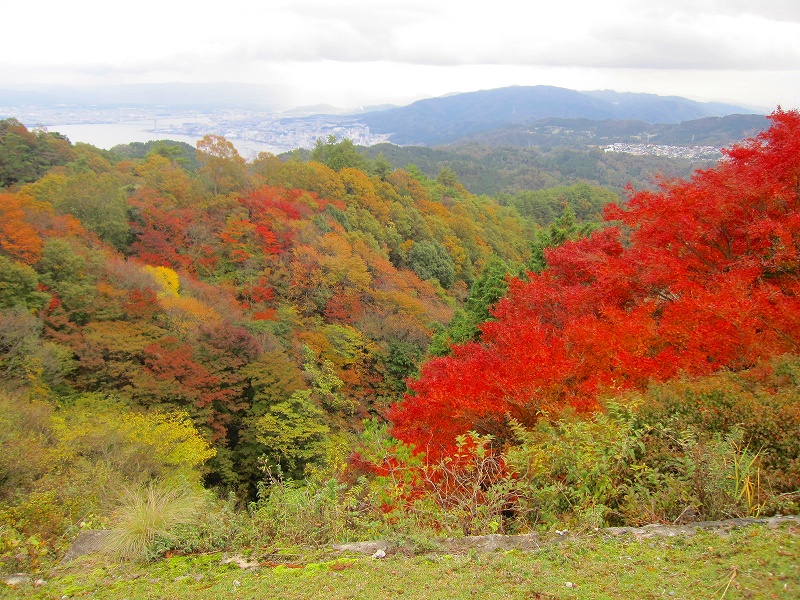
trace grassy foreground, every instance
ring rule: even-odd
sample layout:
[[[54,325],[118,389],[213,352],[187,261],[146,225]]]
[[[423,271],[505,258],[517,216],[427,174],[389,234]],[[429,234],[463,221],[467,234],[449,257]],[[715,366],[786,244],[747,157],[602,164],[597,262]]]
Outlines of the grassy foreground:
[[[259,560],[262,566],[244,570],[234,564],[223,564],[221,554],[170,557],[154,564],[99,565],[96,558],[44,575],[45,584],[0,588],[0,597],[23,598],[173,599],[316,598],[419,598],[543,599],[654,598],[714,599],[755,598],[800,598],[800,527],[792,523],[773,529],[763,526],[751,526],[722,533],[698,532],[692,536],[634,538],[630,536],[614,538],[601,533],[549,545],[532,552],[517,551],[453,555],[389,553],[385,559],[309,551],[301,555],[272,553],[276,549],[266,549],[259,557],[255,552],[250,560]]]

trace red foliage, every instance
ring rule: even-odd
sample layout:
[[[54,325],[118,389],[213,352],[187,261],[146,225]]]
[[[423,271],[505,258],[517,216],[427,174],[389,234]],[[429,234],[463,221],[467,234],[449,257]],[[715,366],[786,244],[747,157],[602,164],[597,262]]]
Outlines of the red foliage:
[[[269,308],[264,310],[256,312],[252,316],[253,320],[278,320],[278,316],[277,309]]]
[[[511,283],[509,293],[494,309],[495,321],[484,324],[481,342],[456,347],[452,356],[434,359],[424,366],[420,378],[410,384],[412,393],[390,411],[395,436],[430,452],[452,447],[455,436],[471,429],[506,437],[506,414],[530,425],[544,412],[551,414],[569,407],[578,411],[595,410],[600,393],[644,387],[652,380],[662,381],[682,373],[702,375],[723,368],[740,369],[752,366],[757,360],[798,349],[800,322],[800,113],[779,111],[772,115],[772,128],[730,151],[716,168],[698,173],[689,181],[665,182],[660,192],[635,192],[625,207],[607,206],[607,219],[622,222],[627,240],[618,228],[609,227],[587,238],[551,250],[547,255],[548,270]]]
[[[299,200],[304,195],[317,204],[318,208],[322,208],[323,202],[301,190],[288,190],[267,186],[263,186],[240,199],[241,204],[248,209],[251,222],[255,224],[255,231],[258,236],[262,251],[266,254],[278,254],[286,250],[291,244],[293,240],[293,230],[290,226],[291,222],[310,219],[316,211],[306,203]]]
[[[191,209],[162,208],[161,204],[168,206],[168,202],[144,191],[129,200],[130,204],[137,210],[137,220],[131,224],[132,231],[136,234],[136,241],[131,245],[131,249],[141,261],[154,266],[162,266],[180,270],[189,268],[192,262],[191,258],[184,254],[183,250],[189,246],[188,227],[192,224],[195,214]]]
[[[141,319],[146,321],[152,319],[160,310],[156,294],[153,290],[145,288],[131,290],[122,304],[124,313],[126,319],[134,320]]]
[[[240,294],[246,304],[250,305],[271,302],[275,297],[275,291],[266,277],[260,277],[258,281],[251,285],[244,285]]]
[[[364,311],[362,299],[358,294],[346,293],[338,290],[327,302],[324,312],[325,318],[331,322],[338,322],[352,324],[362,316]]]

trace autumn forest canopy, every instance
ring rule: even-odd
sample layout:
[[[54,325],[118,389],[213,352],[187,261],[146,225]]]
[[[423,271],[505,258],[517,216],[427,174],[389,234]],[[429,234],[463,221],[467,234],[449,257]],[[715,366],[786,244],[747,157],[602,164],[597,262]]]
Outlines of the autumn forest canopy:
[[[686,179],[662,179],[657,189],[630,190],[625,197],[585,182],[511,192],[499,199],[471,194],[448,167],[429,177],[414,166],[397,169],[382,155],[369,159],[347,140],[320,140],[308,157],[262,155],[247,163],[222,136],[204,136],[192,157],[179,145],[162,142],[126,152],[105,151],[44,131],[30,131],[13,119],[0,121],[0,439],[6,451],[0,461],[0,511],[13,526],[0,536],[0,553],[32,535],[57,537],[90,514],[102,520],[114,498],[112,482],[180,481],[246,502],[265,501],[281,481],[331,481],[363,515],[372,506],[372,523],[396,524],[436,504],[438,529],[475,532],[479,513],[497,527],[520,530],[569,515],[596,515],[599,523],[674,519],[690,505],[699,516],[797,509],[800,480],[800,113],[777,110],[767,131],[726,151],[721,162]],[[706,454],[720,459],[703,467],[713,485],[724,486],[733,458],[763,469],[763,480],[739,480],[726,508],[714,507],[691,458]],[[493,508],[465,517],[465,481],[476,484],[468,501]]]
[[[690,181],[664,182],[659,192],[634,192],[625,205],[607,204],[604,216],[609,225],[581,239],[545,250],[547,269],[511,280],[509,292],[493,307],[492,320],[482,325],[480,341],[455,346],[453,355],[426,362],[419,379],[411,383],[412,393],[390,413],[396,436],[421,445],[448,446],[459,435],[473,429],[508,438],[507,417],[531,425],[544,413],[558,412],[567,407],[582,412],[598,410],[601,397],[622,391],[647,389],[648,384],[684,376],[706,375],[722,369],[741,371],[767,358],[796,351],[800,333],[798,273],[800,221],[798,210],[800,144],[797,113],[777,113],[768,133],[728,152],[725,160],[712,170],[697,173]]]

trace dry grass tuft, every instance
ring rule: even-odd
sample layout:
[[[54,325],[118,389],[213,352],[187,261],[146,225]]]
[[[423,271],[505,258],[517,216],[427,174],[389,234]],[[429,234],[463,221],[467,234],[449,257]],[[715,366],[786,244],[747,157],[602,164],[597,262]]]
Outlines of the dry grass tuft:
[[[143,560],[147,558],[148,550],[156,537],[168,535],[176,526],[194,523],[199,520],[201,508],[204,500],[203,496],[185,486],[152,482],[136,488],[128,488],[123,492],[120,504],[114,513],[112,519],[115,525],[110,531],[105,544],[105,551],[122,560]]]

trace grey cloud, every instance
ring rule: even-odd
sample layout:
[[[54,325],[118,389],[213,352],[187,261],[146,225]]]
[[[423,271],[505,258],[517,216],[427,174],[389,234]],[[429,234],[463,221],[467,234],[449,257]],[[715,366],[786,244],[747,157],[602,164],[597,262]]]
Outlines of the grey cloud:
[[[708,15],[735,16],[749,15],[754,16],[760,16],[766,19],[781,22],[800,22],[800,3],[796,0],[673,0],[645,5],[639,0],[630,0],[625,3],[624,12],[634,15],[640,14],[658,18],[670,17],[676,14],[681,14],[691,18]]]
[[[701,34],[694,30],[667,23],[661,24],[649,22],[636,24],[618,24],[598,27],[592,32],[596,45],[601,45],[603,49],[596,57],[597,66],[614,66],[640,68],[763,70],[767,64],[772,69],[796,69],[800,62],[800,45],[791,45],[785,41],[766,39],[754,32],[752,38],[745,39],[729,36]]]
[[[762,16],[770,20],[800,23],[800,3],[796,0],[717,0],[714,4],[714,8],[719,14],[736,15],[746,14]],[[691,4],[688,9],[691,10]]]
[[[289,61],[307,63],[326,61],[350,63],[383,62],[435,66],[480,65],[510,65],[572,67],[614,67],[668,69],[795,69],[800,63],[800,46],[792,41],[766,39],[762,32],[754,31],[751,39],[726,38],[714,31],[699,31],[690,25],[697,19],[708,15],[757,13],[768,18],[800,22],[800,0],[765,0],[755,5],[754,0],[674,0],[656,5],[635,0],[615,6],[614,23],[597,23],[587,31],[575,32],[561,12],[556,15],[557,22],[534,22],[528,31],[518,21],[529,16],[510,13],[508,3],[500,0],[496,10],[507,10],[487,22],[461,28],[452,3],[416,0],[398,5],[367,4],[360,0],[301,0],[284,3],[273,22],[262,8],[263,28],[251,27],[235,44],[206,45],[197,51],[135,64],[101,64],[84,69],[99,77],[105,72],[119,74],[179,72],[224,69],[224,65],[269,64]],[[507,15],[511,19],[506,30],[499,29]],[[548,36],[554,29],[563,34]]]

